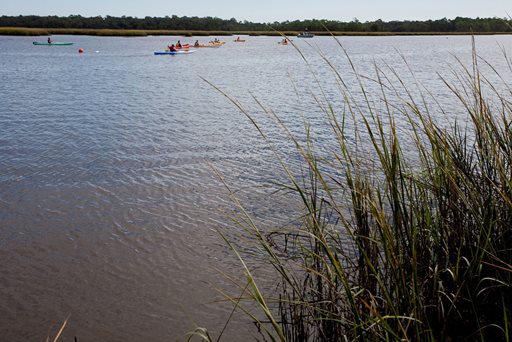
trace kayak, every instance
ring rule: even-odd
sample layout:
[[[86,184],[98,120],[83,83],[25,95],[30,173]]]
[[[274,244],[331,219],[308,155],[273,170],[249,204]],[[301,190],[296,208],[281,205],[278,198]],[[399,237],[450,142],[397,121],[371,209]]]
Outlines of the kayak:
[[[154,55],[170,55],[183,54],[187,54],[195,52],[195,50],[182,50],[180,51],[156,51],[155,50]]]
[[[222,45],[220,44],[210,44],[208,45],[204,45],[192,46],[195,48],[218,48]]]
[[[234,42],[245,42],[245,40],[234,40]]]
[[[37,45],[54,46],[59,46],[72,45],[75,43],[69,42],[54,42],[50,43],[46,42],[33,42],[33,45]]]

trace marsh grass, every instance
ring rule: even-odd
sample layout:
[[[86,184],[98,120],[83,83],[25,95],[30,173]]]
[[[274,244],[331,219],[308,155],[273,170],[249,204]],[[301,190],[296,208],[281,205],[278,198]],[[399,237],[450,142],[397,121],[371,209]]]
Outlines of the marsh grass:
[[[0,35],[17,36],[33,36],[50,35],[50,31],[46,29],[23,28],[10,27],[0,27]]]
[[[278,116],[261,106],[275,121],[295,145],[301,157],[305,176],[289,167],[270,138],[249,111],[225,94],[247,117],[272,148],[289,181],[283,188],[302,203],[302,210],[295,215],[301,226],[273,232],[260,230],[233,191],[229,190],[242,216],[236,221],[253,236],[279,284],[277,293],[267,293],[259,288],[253,272],[230,241],[221,234],[242,263],[246,281],[240,284],[241,289],[248,286],[246,298],[261,309],[260,314],[248,310],[239,300],[231,299],[236,307],[249,314],[269,340],[294,341],[452,341],[467,340],[510,341],[512,303],[512,91],[506,78],[490,67],[504,82],[499,88],[482,74],[480,64],[487,63],[478,57],[473,41],[473,60],[469,67],[461,63],[455,82],[444,80],[447,92],[453,94],[466,118],[466,125],[456,121],[448,128],[437,123],[432,116],[433,109],[422,92],[417,99],[393,69],[386,73],[376,65],[374,81],[380,91],[380,106],[373,103],[355,66],[346,54],[365,102],[356,101],[341,74],[325,59],[336,76],[345,105],[341,115],[330,105],[318,107],[327,119],[338,146],[329,160],[336,173],[330,174],[322,166],[326,159],[319,151],[323,147],[313,145],[309,132],[315,128],[306,125],[305,143],[291,132]],[[361,146],[370,146],[371,161],[362,151]],[[511,60],[505,55],[511,72]],[[360,122],[356,127],[348,122]]]
[[[295,36],[301,32],[295,31],[278,32],[271,29],[267,31],[219,31],[197,30],[138,30],[116,29],[94,29],[72,28],[40,28],[6,27],[0,27],[0,35],[27,36],[45,36],[53,34],[101,36],[120,36],[131,37],[154,36],[168,35],[173,36],[184,36],[188,37],[195,36],[227,36],[238,35],[261,36],[279,36],[283,34],[289,36]],[[511,33],[491,32],[474,33],[468,32],[344,32],[314,31],[313,33],[318,36],[395,36],[399,35],[404,36],[415,35],[459,35],[478,34],[482,35],[505,34]]]
[[[233,32],[221,31],[205,31],[197,30],[193,31],[185,30],[135,30],[113,29],[92,29],[70,28],[50,28],[46,29],[24,28],[4,27],[0,27],[0,35],[8,35],[31,36],[58,34],[65,35],[79,35],[102,36],[113,36],[136,37],[141,37],[153,35],[156,36],[211,36],[230,36],[234,34]]]

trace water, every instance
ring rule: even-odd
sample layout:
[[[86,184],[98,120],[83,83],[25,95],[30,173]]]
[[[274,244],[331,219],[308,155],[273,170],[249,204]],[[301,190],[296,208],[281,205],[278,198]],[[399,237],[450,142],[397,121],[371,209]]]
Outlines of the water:
[[[172,41],[195,42],[195,38],[171,37],[121,38],[73,36],[54,36],[55,41],[74,41],[74,46],[32,46],[31,42],[45,38],[0,37],[0,260],[0,335],[7,340],[41,340],[70,314],[64,340],[93,341],[146,341],[181,340],[196,324],[218,331],[229,315],[231,306],[219,304],[217,289],[232,288],[219,270],[242,275],[237,262],[214,230],[220,227],[233,239],[242,231],[228,219],[233,207],[221,182],[214,174],[212,166],[218,169],[232,188],[238,190],[252,213],[269,226],[286,218],[286,198],[277,199],[283,206],[265,207],[269,181],[281,175],[271,151],[248,120],[228,98],[213,88],[208,81],[249,110],[283,152],[292,146],[254,99],[259,99],[267,109],[272,108],[297,134],[303,130],[303,116],[315,124],[316,143],[330,144],[329,130],[322,119],[313,95],[324,96],[337,105],[342,102],[332,73],[318,53],[323,54],[333,63],[357,94],[357,83],[344,54],[332,38],[317,37],[312,40],[295,40],[309,62],[309,67],[292,46],[280,46],[276,37],[247,37],[247,43],[233,43],[232,38],[220,49],[201,49],[187,56],[152,56]],[[441,37],[344,37],[340,39],[358,70],[372,78],[374,65],[397,69],[408,84],[415,84],[399,55],[405,56],[419,83],[428,88],[453,116],[454,99],[440,81],[439,74],[452,81],[453,54],[468,64],[471,60],[471,38],[466,36]],[[506,74],[506,61],[501,54],[499,45],[510,52],[512,38],[508,36],[475,37],[480,55]],[[233,341],[247,335],[252,325],[240,317],[230,325],[226,338]],[[448,124],[453,118],[439,112],[438,117]],[[292,165],[295,161],[291,152],[284,156]],[[78,47],[84,48],[85,54],[77,54]],[[378,92],[369,95],[378,101]],[[204,44],[209,38],[197,37]]]

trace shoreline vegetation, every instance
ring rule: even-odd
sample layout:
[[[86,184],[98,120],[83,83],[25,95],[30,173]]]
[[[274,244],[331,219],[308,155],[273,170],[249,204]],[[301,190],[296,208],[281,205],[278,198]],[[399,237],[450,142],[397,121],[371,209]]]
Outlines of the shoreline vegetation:
[[[258,36],[297,36],[302,31],[287,31],[283,32],[271,31],[235,31],[181,30],[143,30],[121,29],[93,29],[71,28],[37,28],[15,27],[0,27],[0,35],[7,36],[38,36],[61,35],[77,35],[123,37],[169,36],[182,36],[186,37],[199,36],[233,36],[237,35]],[[512,34],[512,32],[411,32],[375,32],[339,31],[330,32],[324,31],[309,31],[317,36],[418,36],[439,36],[448,35],[452,36],[467,35],[503,35]]]
[[[512,109],[510,79],[512,64],[503,49],[508,68],[502,73],[477,54],[474,38],[472,44],[472,61],[469,65],[457,59],[453,68],[454,78],[439,77],[458,107],[445,110],[417,79],[404,56],[399,55],[403,62],[403,71],[375,62],[373,75],[362,75],[339,41],[340,51],[346,57],[351,69],[341,71],[323,56],[327,68],[334,73],[344,103],[341,108],[332,104],[325,95],[334,93],[323,89],[317,99],[319,116],[323,118],[337,144],[332,151],[314,138],[314,132],[323,128],[304,119],[304,135],[293,133],[282,118],[258,99],[256,108],[247,108],[211,84],[248,118],[273,153],[287,179],[283,184],[275,184],[275,191],[298,201],[302,208],[290,214],[289,223],[282,227],[261,227],[237,196],[237,192],[225,184],[238,212],[232,218],[244,231],[243,237],[229,238],[219,229],[219,233],[241,262],[238,280],[239,292],[228,298],[240,314],[245,313],[253,320],[262,339],[272,341],[510,341],[512,329],[512,129]],[[299,165],[285,161],[290,148],[275,143],[269,132],[276,134],[253,113],[259,110],[269,115],[295,146]],[[251,265],[250,260],[255,255],[273,272],[264,276],[275,280],[275,285],[266,288],[257,274],[261,265]],[[198,328],[190,334],[208,341],[216,341],[206,328]],[[267,196],[263,205],[273,206],[273,200]],[[447,128],[439,118],[444,116],[450,121]],[[402,72],[410,73],[412,77],[403,79]],[[499,80],[488,77],[489,69]]]
[[[49,16],[18,16],[0,16],[0,35],[43,35],[58,34],[112,36],[133,36],[166,35],[193,36],[259,35],[276,36],[283,34],[292,36],[307,30],[319,36],[332,34],[336,36],[349,35],[379,36],[398,35],[445,35],[512,34],[511,18],[473,18],[457,17],[453,19],[444,18],[435,20],[415,21],[408,20],[387,22],[380,20],[362,22],[355,18],[349,22],[322,19],[300,20],[266,23],[255,23],[247,21],[240,21],[234,18],[228,20],[214,17],[182,17],[174,16],[137,18],[124,16],[120,17],[105,16],[89,17],[83,17],[79,15],[71,15],[67,17]]]

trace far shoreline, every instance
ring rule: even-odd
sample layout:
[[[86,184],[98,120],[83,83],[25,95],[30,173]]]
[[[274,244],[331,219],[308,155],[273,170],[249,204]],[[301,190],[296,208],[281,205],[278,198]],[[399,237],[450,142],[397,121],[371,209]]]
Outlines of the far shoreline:
[[[11,27],[0,27],[0,36],[38,36],[61,35],[78,35],[101,36],[135,37],[156,36],[181,36],[185,37],[200,36],[232,36],[236,35],[259,36],[295,36],[302,32],[296,31],[287,31],[283,32],[271,31],[226,31],[188,30],[142,30],[120,29],[91,29],[69,28],[33,28]],[[357,32],[337,31],[333,32],[321,31],[310,31],[317,36],[414,36],[441,36],[488,35],[508,35],[512,34],[511,32]]]

